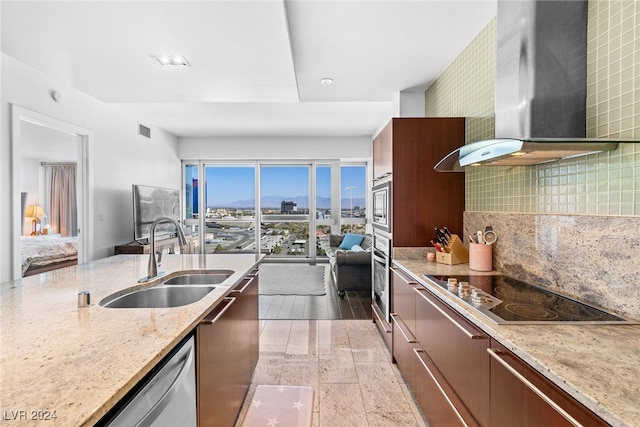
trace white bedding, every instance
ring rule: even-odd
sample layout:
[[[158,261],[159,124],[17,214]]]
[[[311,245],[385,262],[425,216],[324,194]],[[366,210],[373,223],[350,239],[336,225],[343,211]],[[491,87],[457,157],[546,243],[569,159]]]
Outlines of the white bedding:
[[[31,265],[38,266],[42,266],[56,262],[77,259],[77,237],[29,236],[22,236],[21,244],[22,260],[22,276]]]

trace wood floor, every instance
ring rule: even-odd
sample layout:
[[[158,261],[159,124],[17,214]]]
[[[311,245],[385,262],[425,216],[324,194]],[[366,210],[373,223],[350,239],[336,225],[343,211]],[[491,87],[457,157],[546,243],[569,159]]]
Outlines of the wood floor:
[[[371,291],[348,291],[343,299],[339,298],[330,276],[325,275],[324,282],[326,294],[321,296],[303,295],[259,295],[259,315],[261,320],[307,320],[372,319],[371,298]],[[269,265],[262,265],[262,269],[268,269]]]
[[[372,319],[371,302],[371,291],[360,292],[354,291],[347,291],[344,299],[340,299],[335,288],[327,289],[327,294],[322,296],[270,295],[259,295],[259,315],[261,320],[272,319],[305,320],[314,320],[359,319]]]

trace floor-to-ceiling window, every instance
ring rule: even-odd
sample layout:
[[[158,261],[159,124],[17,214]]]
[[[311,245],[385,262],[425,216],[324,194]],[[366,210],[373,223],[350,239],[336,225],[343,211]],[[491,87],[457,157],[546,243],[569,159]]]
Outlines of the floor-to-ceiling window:
[[[185,184],[184,188],[185,224],[191,227],[198,253],[233,252],[239,251],[261,253],[272,259],[298,259],[313,260],[324,257],[330,233],[349,232],[366,232],[366,163],[345,163],[338,161],[266,162],[240,163],[201,161],[183,163]]]
[[[279,165],[262,164],[260,168],[260,199],[261,229],[260,238],[261,252],[273,257],[300,257],[307,258],[315,256],[309,251],[310,197],[310,175],[311,165]]]

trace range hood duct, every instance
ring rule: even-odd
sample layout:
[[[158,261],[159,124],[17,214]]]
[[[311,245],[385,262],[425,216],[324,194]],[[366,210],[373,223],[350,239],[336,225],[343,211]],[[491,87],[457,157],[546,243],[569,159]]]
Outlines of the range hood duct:
[[[466,144],[448,155],[433,168],[437,171],[446,172],[464,171],[464,167],[470,165],[528,165],[616,149],[619,141],[586,139],[586,69],[587,47],[587,0],[550,1],[546,0],[498,0],[495,111],[495,139]]]

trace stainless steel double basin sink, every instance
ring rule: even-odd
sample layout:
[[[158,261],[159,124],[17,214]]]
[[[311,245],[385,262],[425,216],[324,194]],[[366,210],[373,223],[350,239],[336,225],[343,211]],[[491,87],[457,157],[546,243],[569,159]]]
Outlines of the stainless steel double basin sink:
[[[117,293],[109,296],[100,301],[99,305],[108,308],[166,308],[182,306],[193,303],[201,299],[232,275],[234,272],[230,270],[217,270],[209,272],[181,274],[168,278],[154,286],[135,290],[123,294]]]

